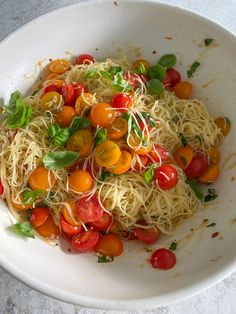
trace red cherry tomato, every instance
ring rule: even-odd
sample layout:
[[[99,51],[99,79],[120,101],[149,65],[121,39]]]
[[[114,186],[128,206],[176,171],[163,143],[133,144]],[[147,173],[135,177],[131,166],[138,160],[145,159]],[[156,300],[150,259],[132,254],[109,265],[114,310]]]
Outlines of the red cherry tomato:
[[[83,55],[79,55],[76,59],[76,63],[77,65],[82,64],[88,65],[95,62],[95,59],[93,58],[94,57],[88,54],[81,54]]]
[[[95,222],[99,220],[102,216],[104,212],[104,211],[100,204],[97,196],[95,195],[91,196],[93,197],[83,197],[78,200],[77,209],[77,216],[79,216],[83,223],[91,222]]]
[[[147,155],[139,155],[139,158],[141,162],[141,165],[137,160],[133,168],[134,171],[136,172],[140,172],[148,163],[149,158],[148,157]]]
[[[138,227],[136,227],[135,230],[135,234],[138,240],[147,244],[151,244],[155,242],[159,239],[160,235],[160,231],[154,227],[146,229]]]
[[[208,164],[208,162],[206,154],[199,152],[193,157],[188,167],[184,170],[187,177],[190,178],[197,178],[201,176],[206,171]]]
[[[154,179],[158,187],[164,190],[168,190],[172,188],[177,184],[178,180],[178,173],[176,169],[173,166],[166,164],[156,168],[154,174]]]
[[[4,193],[4,189],[0,178],[0,196]]]
[[[153,146],[153,148],[149,153],[148,155],[150,159],[154,162],[159,163],[168,160],[169,156],[169,155],[166,149],[163,147],[157,144]]]
[[[102,216],[98,221],[94,222],[91,223],[91,227],[95,230],[100,231],[107,231],[107,230],[111,224],[112,220],[112,216],[105,212],[104,211]]]
[[[112,99],[111,103],[112,107],[117,109],[121,112],[123,112],[127,111],[127,109],[131,107],[132,103],[130,96],[124,93],[117,93]]]
[[[36,228],[42,225],[48,218],[50,213],[49,208],[45,207],[41,207],[33,209],[30,219],[29,219],[31,224],[32,224],[34,228]]]
[[[64,84],[62,88],[62,94],[64,101],[64,105],[68,105],[73,106],[75,101],[76,95],[75,89],[74,89],[73,85],[68,84]]]
[[[71,239],[71,243],[73,248],[78,251],[82,253],[82,252],[86,252],[92,250],[96,245],[99,240],[99,233],[96,231],[92,230],[88,230],[76,235],[73,235]]]
[[[174,267],[176,263],[176,257],[174,253],[170,250],[165,248],[160,248],[153,252],[153,253],[150,260],[152,267],[165,270],[168,270]]]
[[[75,82],[77,83],[73,83],[73,85],[76,95],[76,99],[82,94],[80,93],[85,93],[87,92],[87,88],[81,83],[79,82]]]
[[[146,85],[150,78],[149,77],[147,74],[139,74],[139,76],[144,84],[145,85]]]
[[[166,75],[164,79],[163,84],[166,86],[168,86],[172,88],[173,87],[178,83],[181,81],[181,74],[176,70],[172,68],[171,67],[168,71],[167,69]]]
[[[140,78],[143,81],[141,77],[140,76],[140,75],[130,72],[125,72],[123,76],[123,77],[133,89],[133,90],[137,89],[140,84]]]
[[[60,94],[61,92],[61,87],[58,86],[54,84],[51,84],[49,85],[44,88],[44,92],[46,95],[46,93],[54,91]]]
[[[82,226],[74,226],[70,224],[64,219],[63,215],[61,215],[60,218],[60,223],[62,231],[68,235],[72,236],[78,234],[82,232],[83,228]]]

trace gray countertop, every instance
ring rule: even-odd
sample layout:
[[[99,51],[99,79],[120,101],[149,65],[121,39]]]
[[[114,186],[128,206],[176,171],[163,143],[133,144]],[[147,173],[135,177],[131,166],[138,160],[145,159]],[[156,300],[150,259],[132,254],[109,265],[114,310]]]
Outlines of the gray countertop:
[[[94,310],[61,302],[46,296],[26,286],[11,276],[4,270],[0,268],[0,314],[43,314],[64,313],[72,314],[80,313],[87,314],[120,313],[115,311]],[[145,311],[145,313],[173,314],[181,314],[185,313],[190,314],[207,313],[205,314],[220,313],[229,314],[236,313],[236,273],[204,292],[183,302],[168,307],[164,307],[149,311]],[[13,30],[19,27],[24,23],[41,14],[61,6],[74,3],[79,1],[73,0],[0,0],[0,39]],[[236,0],[165,0],[165,2],[176,4],[200,13],[214,20],[236,33]],[[144,312],[139,311],[135,313],[143,314]]]

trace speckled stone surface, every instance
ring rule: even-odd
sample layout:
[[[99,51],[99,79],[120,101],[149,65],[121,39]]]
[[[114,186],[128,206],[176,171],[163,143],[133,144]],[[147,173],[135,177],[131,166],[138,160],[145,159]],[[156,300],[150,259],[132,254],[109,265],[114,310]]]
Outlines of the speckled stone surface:
[[[4,270],[0,268],[0,314],[54,314],[63,313],[74,314],[78,313],[89,314],[102,314],[123,313],[127,314],[130,312],[107,311],[90,309],[61,302],[46,296],[26,286],[11,276]],[[172,314],[216,314],[231,314],[236,313],[236,273],[235,273],[215,286],[202,293],[183,302],[168,307],[164,307],[149,311],[141,312],[143,311],[131,312],[139,314],[145,313]],[[73,0],[0,0],[0,39],[29,20],[41,14],[61,6],[74,3],[79,1]],[[236,0],[165,0],[165,2],[175,4],[195,11],[207,16],[225,26],[236,34]]]

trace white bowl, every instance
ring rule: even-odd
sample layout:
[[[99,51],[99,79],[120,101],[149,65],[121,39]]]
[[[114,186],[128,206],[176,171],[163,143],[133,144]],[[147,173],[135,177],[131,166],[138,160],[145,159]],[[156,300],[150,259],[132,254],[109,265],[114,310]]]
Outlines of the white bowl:
[[[236,133],[236,89],[236,42],[234,36],[217,24],[193,13],[179,8],[152,1],[137,1],[120,0],[116,1],[89,1],[62,8],[35,19],[7,37],[0,45],[1,65],[0,77],[1,85],[0,97],[7,99],[12,91],[19,89],[25,92],[34,82],[35,65],[42,60],[66,56],[70,51],[74,55],[81,53],[90,53],[99,59],[109,56],[115,56],[121,53],[126,54],[133,60],[141,54],[145,58],[154,62],[161,55],[168,52],[176,53],[181,61],[178,67],[184,76],[188,67],[200,54],[204,53],[199,69],[192,80],[194,87],[194,97],[205,99],[209,110],[214,116],[228,116],[232,122],[232,130],[222,146],[222,160],[235,151]],[[6,207],[1,202],[0,223],[0,264],[9,272],[30,286],[44,293],[64,301],[94,307],[120,309],[148,309],[176,302],[198,293],[219,281],[236,269],[236,252],[233,245],[236,241],[235,205],[236,201],[235,184],[230,178],[236,174],[235,168],[229,169],[225,167],[216,185],[220,195],[216,202],[179,225],[172,238],[163,238],[155,247],[168,246],[174,238],[179,242],[179,248],[176,252],[178,261],[176,267],[170,271],[159,271],[152,268],[146,261],[148,254],[138,245],[126,245],[125,254],[110,264],[97,264],[95,257],[89,254],[72,254],[58,247],[51,247],[38,240],[23,240],[12,236],[5,230],[10,222]],[[207,49],[201,45],[204,38],[215,38],[218,47]],[[215,228],[208,228],[200,226],[204,217],[217,224]],[[222,237],[210,238],[214,231],[219,231]],[[227,165],[235,163],[235,155]],[[164,37],[173,37],[171,40]]]

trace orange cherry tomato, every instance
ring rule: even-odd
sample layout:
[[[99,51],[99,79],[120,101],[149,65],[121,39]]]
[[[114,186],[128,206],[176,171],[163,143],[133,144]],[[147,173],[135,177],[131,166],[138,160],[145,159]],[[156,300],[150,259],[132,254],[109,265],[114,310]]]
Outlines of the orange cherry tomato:
[[[96,147],[95,152],[95,160],[97,164],[103,167],[109,167],[115,165],[119,160],[121,156],[121,151],[117,144],[111,141],[105,141]]]
[[[128,129],[128,124],[127,120],[124,119],[120,117],[116,119],[113,122],[108,125],[108,136],[110,139],[114,139],[116,140],[122,138],[127,133]]]
[[[20,211],[26,211],[30,209],[31,209],[32,206],[29,204],[22,204],[22,199],[20,195],[19,200],[16,200],[11,197],[11,202],[13,207]]]
[[[40,226],[45,223],[45,222],[48,218],[50,213],[49,208],[45,207],[40,207],[33,209],[30,219],[30,223],[32,224],[34,228],[36,228]]]
[[[52,239],[57,238],[60,234],[60,230],[58,226],[55,223],[53,219],[52,215],[49,215],[49,216],[45,222],[43,224],[36,228],[36,231],[42,236],[48,239]]]
[[[57,114],[55,118],[57,123],[62,127],[68,127],[71,123],[73,119],[73,118],[76,114],[74,108],[70,106],[63,106],[60,112],[58,113]]]
[[[189,98],[193,88],[192,84],[186,81],[181,81],[175,85],[173,90],[176,96],[181,99],[187,99]]]
[[[62,88],[65,83],[64,80],[60,79],[56,79],[58,80],[54,80],[52,83],[58,87],[58,88]]]
[[[174,154],[174,158],[177,163],[182,169],[186,169],[189,165],[193,157],[194,151],[193,153],[193,148],[189,146],[179,146],[181,147],[177,148]]]
[[[132,152],[139,155],[145,155],[149,153],[151,151],[152,147],[149,143],[147,146],[142,146],[139,148],[138,148],[141,143],[142,139],[133,132],[131,132],[129,136],[127,138],[127,143],[130,147]]]
[[[115,112],[109,104],[103,103],[97,103],[97,104],[93,106],[90,112],[90,116],[91,125],[94,127],[100,126],[101,127],[106,127],[108,124],[113,122],[115,118],[116,113]]]
[[[69,61],[68,61],[64,59],[57,59],[52,61],[51,61],[48,66],[49,70],[54,73],[58,74],[62,74],[69,70],[70,69],[70,65]]]
[[[157,228],[153,227],[146,229],[140,227],[136,227],[135,230],[135,234],[138,240],[147,244],[151,244],[159,240],[160,235],[160,231]]]
[[[63,205],[62,209],[62,213],[66,221],[70,224],[76,226],[81,226],[81,223],[77,215],[76,214],[77,202],[73,201],[70,199],[68,200],[67,200],[66,204]],[[69,206],[69,210],[68,208]]]
[[[140,59],[136,60],[133,64],[133,69],[136,70],[140,69],[142,65],[143,68],[144,66],[144,72],[142,73],[146,73],[148,68],[150,67],[150,65],[148,61],[144,59]]]
[[[58,93],[54,91],[50,91],[52,92],[47,92],[47,93],[43,95],[40,101],[40,107],[41,109],[46,111],[47,110],[54,111],[59,109],[61,104],[63,103],[63,99],[61,95]]]
[[[48,191],[51,189],[55,182],[55,177],[52,171],[47,169],[43,166],[40,166],[33,170],[33,171],[30,175],[29,180],[28,182],[31,189],[34,190],[38,190],[36,189]]]
[[[113,166],[109,168],[106,168],[112,173],[117,175],[122,174],[128,171],[131,167],[132,157],[130,153],[125,150],[121,150],[121,156],[117,163]]]
[[[225,136],[230,132],[231,127],[231,123],[229,119],[225,117],[219,117],[215,119],[214,122],[220,130],[224,137]]]
[[[84,108],[89,108],[95,104],[96,100],[95,95],[91,93],[86,93],[82,92],[77,99],[75,105],[75,110],[77,115],[81,115],[81,113],[86,109]]]
[[[91,151],[93,146],[93,139],[92,135],[90,131],[85,129],[83,129],[76,132],[71,136],[67,142],[67,149],[70,150],[74,151],[78,151],[80,155],[80,157],[84,157],[88,155]]]
[[[60,223],[62,231],[68,236],[71,236],[76,235],[82,232],[83,230],[82,224],[81,226],[75,226],[70,224],[65,220],[63,215],[61,215],[60,218]]]
[[[58,74],[56,73],[49,73],[51,74],[47,75],[46,80],[52,80],[58,76]]]
[[[198,178],[198,181],[202,183],[209,183],[213,182],[218,178],[220,171],[220,169],[218,165],[216,164],[211,164],[213,165],[209,165],[205,172]]]
[[[121,255],[123,252],[123,244],[121,240],[116,235],[112,234],[107,234],[99,238],[99,240],[94,249],[94,251],[102,255],[107,256],[113,257]]]
[[[72,173],[69,177],[69,189],[74,192],[77,193],[85,192],[86,191],[90,190],[93,185],[93,180],[89,172],[81,170],[77,170],[73,172]]]
[[[128,233],[121,225],[117,220],[114,220],[109,228],[108,233],[110,234],[114,234],[121,238],[126,238],[128,234]]]
[[[210,147],[209,151],[208,149],[209,163],[212,164],[219,164],[220,160],[221,160],[220,151],[219,152],[218,148],[213,146],[214,147]]]

